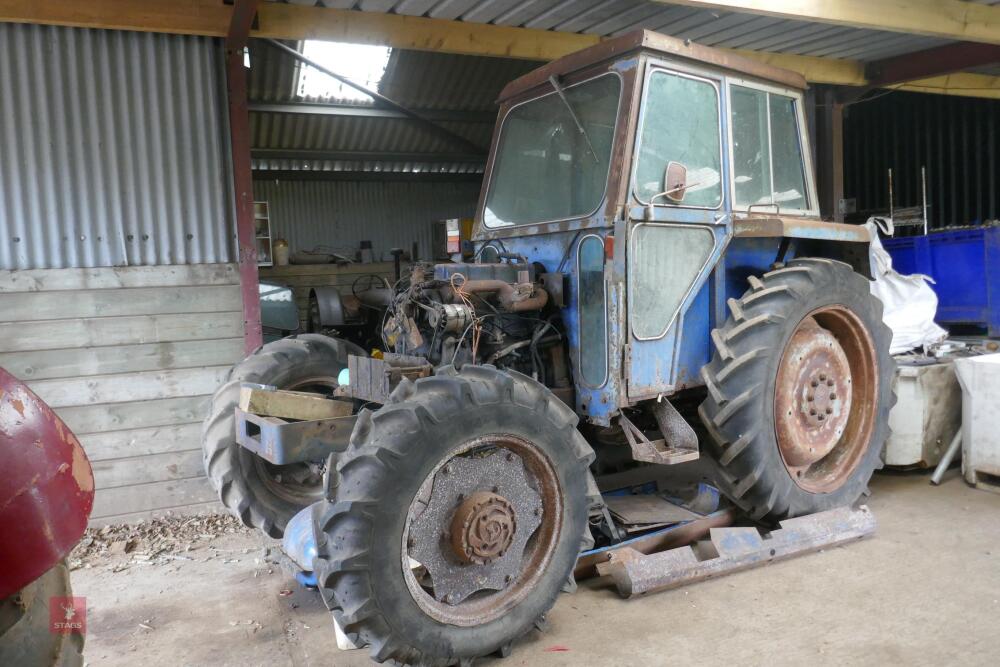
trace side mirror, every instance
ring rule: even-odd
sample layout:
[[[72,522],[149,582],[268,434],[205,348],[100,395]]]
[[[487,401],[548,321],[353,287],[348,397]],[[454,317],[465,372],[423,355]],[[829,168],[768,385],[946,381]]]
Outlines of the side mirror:
[[[685,196],[687,185],[687,169],[685,165],[679,162],[671,161],[666,166],[664,178],[664,196],[673,202],[678,203],[682,202]]]

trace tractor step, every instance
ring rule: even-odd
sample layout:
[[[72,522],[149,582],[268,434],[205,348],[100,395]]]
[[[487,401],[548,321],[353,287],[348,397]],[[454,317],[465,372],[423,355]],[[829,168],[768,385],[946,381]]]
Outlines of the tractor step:
[[[673,588],[844,544],[871,536],[876,529],[876,519],[866,505],[855,509],[844,507],[782,521],[779,529],[767,533],[756,527],[713,527],[708,530],[709,539],[655,553],[644,553],[625,544],[606,550],[603,555],[604,561],[596,564],[597,574],[611,578],[622,598],[630,598]]]
[[[699,459],[699,452],[697,435],[686,421],[666,399],[656,403],[653,410],[662,438],[652,440],[623,414],[619,414],[619,422],[628,441],[634,460],[661,465],[672,465]]]

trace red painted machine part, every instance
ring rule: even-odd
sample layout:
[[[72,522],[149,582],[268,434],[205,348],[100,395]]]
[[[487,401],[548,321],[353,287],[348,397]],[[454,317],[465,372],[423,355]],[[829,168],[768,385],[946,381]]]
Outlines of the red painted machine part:
[[[77,438],[51,408],[8,372],[0,368],[0,599],[10,596],[37,578],[66,556],[84,533],[93,504],[94,484],[91,466]]]

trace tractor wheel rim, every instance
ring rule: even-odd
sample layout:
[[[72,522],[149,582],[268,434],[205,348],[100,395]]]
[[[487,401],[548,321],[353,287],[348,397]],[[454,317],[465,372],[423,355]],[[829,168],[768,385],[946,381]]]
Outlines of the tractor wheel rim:
[[[293,463],[282,465],[273,464],[258,456],[251,454],[259,478],[269,492],[287,502],[302,506],[324,499],[323,470],[326,461]],[[325,376],[303,378],[280,388],[289,391],[304,391],[331,395],[339,385],[335,377]]]
[[[508,433],[478,437],[454,449],[425,479],[409,507],[403,536],[401,565],[411,597],[424,612],[439,622],[466,627],[479,625],[501,617],[521,601],[538,585],[559,542],[562,512],[560,487],[553,465],[542,451],[526,439]]]
[[[776,377],[774,399],[775,433],[779,451],[788,473],[798,486],[812,493],[824,493],[837,490],[848,480],[867,450],[874,429],[878,384],[877,364],[874,344],[868,330],[858,316],[846,307],[835,305],[814,310],[801,320],[786,344]]]

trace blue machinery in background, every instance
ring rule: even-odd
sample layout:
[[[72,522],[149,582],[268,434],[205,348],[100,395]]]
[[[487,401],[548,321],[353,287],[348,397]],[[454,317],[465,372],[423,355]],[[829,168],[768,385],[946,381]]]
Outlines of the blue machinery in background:
[[[940,230],[927,235],[886,239],[882,244],[892,257],[894,269],[903,274],[925,274],[935,281],[934,289],[939,299],[936,321],[943,325],[968,325],[985,329],[990,337],[1000,337],[1000,225],[994,224],[989,226]]]

